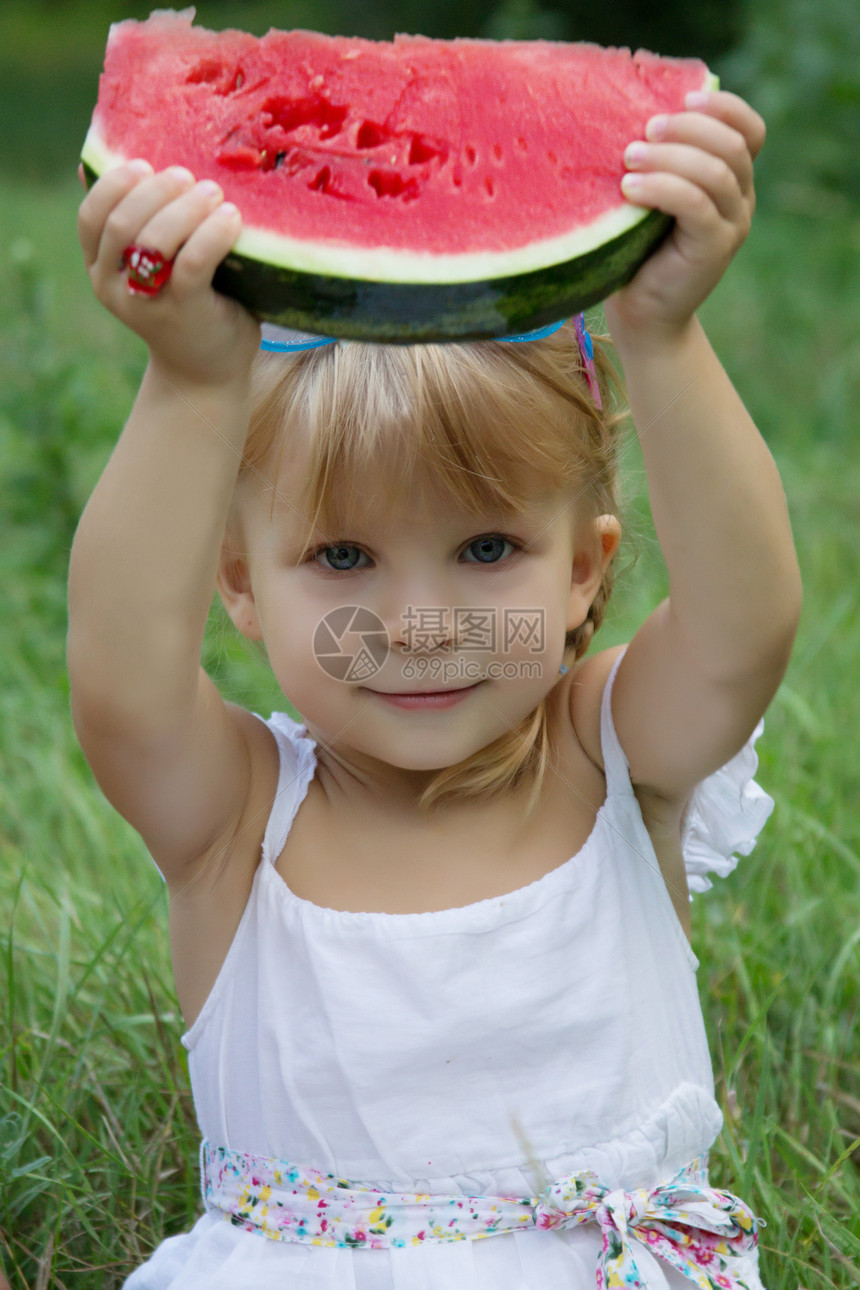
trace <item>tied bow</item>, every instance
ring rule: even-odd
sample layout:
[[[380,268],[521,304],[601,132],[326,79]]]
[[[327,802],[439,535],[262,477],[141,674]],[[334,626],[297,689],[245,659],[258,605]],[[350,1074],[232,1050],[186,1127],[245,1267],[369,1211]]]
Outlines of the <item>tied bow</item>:
[[[597,1272],[598,1290],[633,1287],[645,1285],[634,1258],[630,1237],[636,1239],[703,1290],[746,1290],[746,1283],[731,1270],[730,1259],[750,1252],[756,1245],[758,1227],[764,1225],[741,1200],[731,1194],[686,1182],[670,1183],[651,1190],[611,1191],[587,1170],[546,1188],[535,1204],[534,1221],[538,1228],[568,1227],[591,1221],[598,1223],[602,1233],[602,1249]]]

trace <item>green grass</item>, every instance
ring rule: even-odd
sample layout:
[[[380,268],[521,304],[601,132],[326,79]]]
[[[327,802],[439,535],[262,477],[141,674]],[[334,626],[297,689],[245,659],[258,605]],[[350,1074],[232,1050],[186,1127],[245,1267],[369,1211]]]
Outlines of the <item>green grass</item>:
[[[0,573],[4,590],[0,630],[0,1015],[0,1258],[15,1290],[117,1286],[163,1237],[189,1227],[198,1212],[196,1129],[168,954],[166,894],[136,835],[113,814],[95,787],[71,733],[63,658],[65,565],[74,522],[122,424],[142,368],[143,350],[90,299],[73,234],[77,190],[71,184],[50,190],[9,188],[0,195],[0,276],[7,293],[0,329]],[[857,1044],[860,961],[860,855],[856,795],[857,502],[860,468],[854,439],[860,370],[858,301],[850,267],[860,248],[860,223],[846,215],[827,219],[770,210],[705,313],[710,332],[774,450],[786,483],[806,587],[805,612],[790,672],[768,715],[759,776],[778,804],[756,852],[728,880],[693,905],[701,991],[726,1127],[712,1154],[715,1181],[740,1192],[765,1219],[763,1269],[768,1290],[847,1288],[860,1282],[860,1057]],[[633,446],[626,452],[639,552],[634,572],[620,586],[600,644],[627,638],[663,589],[663,576],[641,489],[641,466]],[[230,696],[267,713],[279,701],[258,658],[235,640],[215,613],[207,640],[206,660]]]

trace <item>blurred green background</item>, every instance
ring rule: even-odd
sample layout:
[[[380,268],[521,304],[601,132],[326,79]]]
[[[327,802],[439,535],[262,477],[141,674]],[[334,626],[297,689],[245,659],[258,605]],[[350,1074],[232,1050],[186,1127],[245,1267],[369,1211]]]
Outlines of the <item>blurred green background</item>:
[[[759,207],[752,235],[701,314],[709,333],[777,459],[786,488],[805,582],[805,611],[792,664],[766,721],[759,778],[778,804],[754,856],[692,908],[700,987],[726,1127],[712,1154],[715,1180],[740,1191],[769,1222],[761,1242],[767,1290],[847,1290],[860,1284],[860,817],[857,809],[860,455],[857,446],[860,387],[860,14],[856,0],[622,0],[598,6],[590,0],[404,0],[286,0],[276,3],[200,0],[198,21],[262,33],[271,25],[384,38],[402,30],[440,37],[587,39],[705,58],[727,88],[745,95],[768,121],[768,141],[756,167]],[[0,929],[0,1263],[16,1290],[113,1289],[162,1237],[189,1227],[199,1209],[194,1121],[169,962],[165,893],[136,836],[110,811],[92,781],[71,731],[64,657],[66,564],[75,524],[128,412],[145,360],[144,347],[95,304],[75,237],[78,155],[94,104],[108,24],[150,9],[98,0],[0,0]],[[625,450],[631,531],[637,533],[634,578],[621,578],[597,646],[627,638],[665,589],[635,443]],[[205,662],[228,696],[266,714],[281,701],[259,659],[228,631],[216,608],[207,634]]]

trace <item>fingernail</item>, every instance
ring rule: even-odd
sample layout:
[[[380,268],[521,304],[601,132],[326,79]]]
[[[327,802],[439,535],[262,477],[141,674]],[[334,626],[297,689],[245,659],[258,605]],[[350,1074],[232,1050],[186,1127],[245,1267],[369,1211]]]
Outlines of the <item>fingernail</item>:
[[[144,159],[134,159],[128,164],[128,168],[131,173],[138,175],[153,174],[153,169],[150,163]]]
[[[222,191],[219,185],[213,180],[207,179],[199,182],[197,185],[198,190],[203,194],[209,197],[216,197],[222,195]]]
[[[187,184],[194,182],[194,175],[186,168],[178,166],[174,166],[169,168],[167,173],[176,180]]]
[[[630,192],[641,188],[643,181],[642,175],[629,173],[624,175],[621,181],[621,187],[626,192]]]
[[[633,142],[626,148],[624,156],[625,162],[630,165],[635,165],[643,159],[646,149],[646,145],[641,142]]]
[[[215,213],[222,218],[232,218],[239,214],[239,209],[234,203],[228,202],[224,202]]]
[[[647,124],[645,133],[647,138],[651,140],[658,140],[664,137],[668,122],[668,117],[665,115],[659,115],[650,119]]]
[[[689,108],[699,108],[705,106],[709,100],[709,94],[704,91],[692,91],[685,96],[685,105]]]

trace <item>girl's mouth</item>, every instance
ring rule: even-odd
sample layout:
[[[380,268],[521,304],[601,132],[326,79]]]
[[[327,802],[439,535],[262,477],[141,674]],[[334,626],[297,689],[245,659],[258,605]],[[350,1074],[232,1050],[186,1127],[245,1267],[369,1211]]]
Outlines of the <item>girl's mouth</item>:
[[[479,681],[471,685],[457,689],[438,691],[408,692],[387,693],[369,689],[368,692],[372,693],[390,705],[409,710],[434,710],[448,708],[462,701],[483,683]]]

